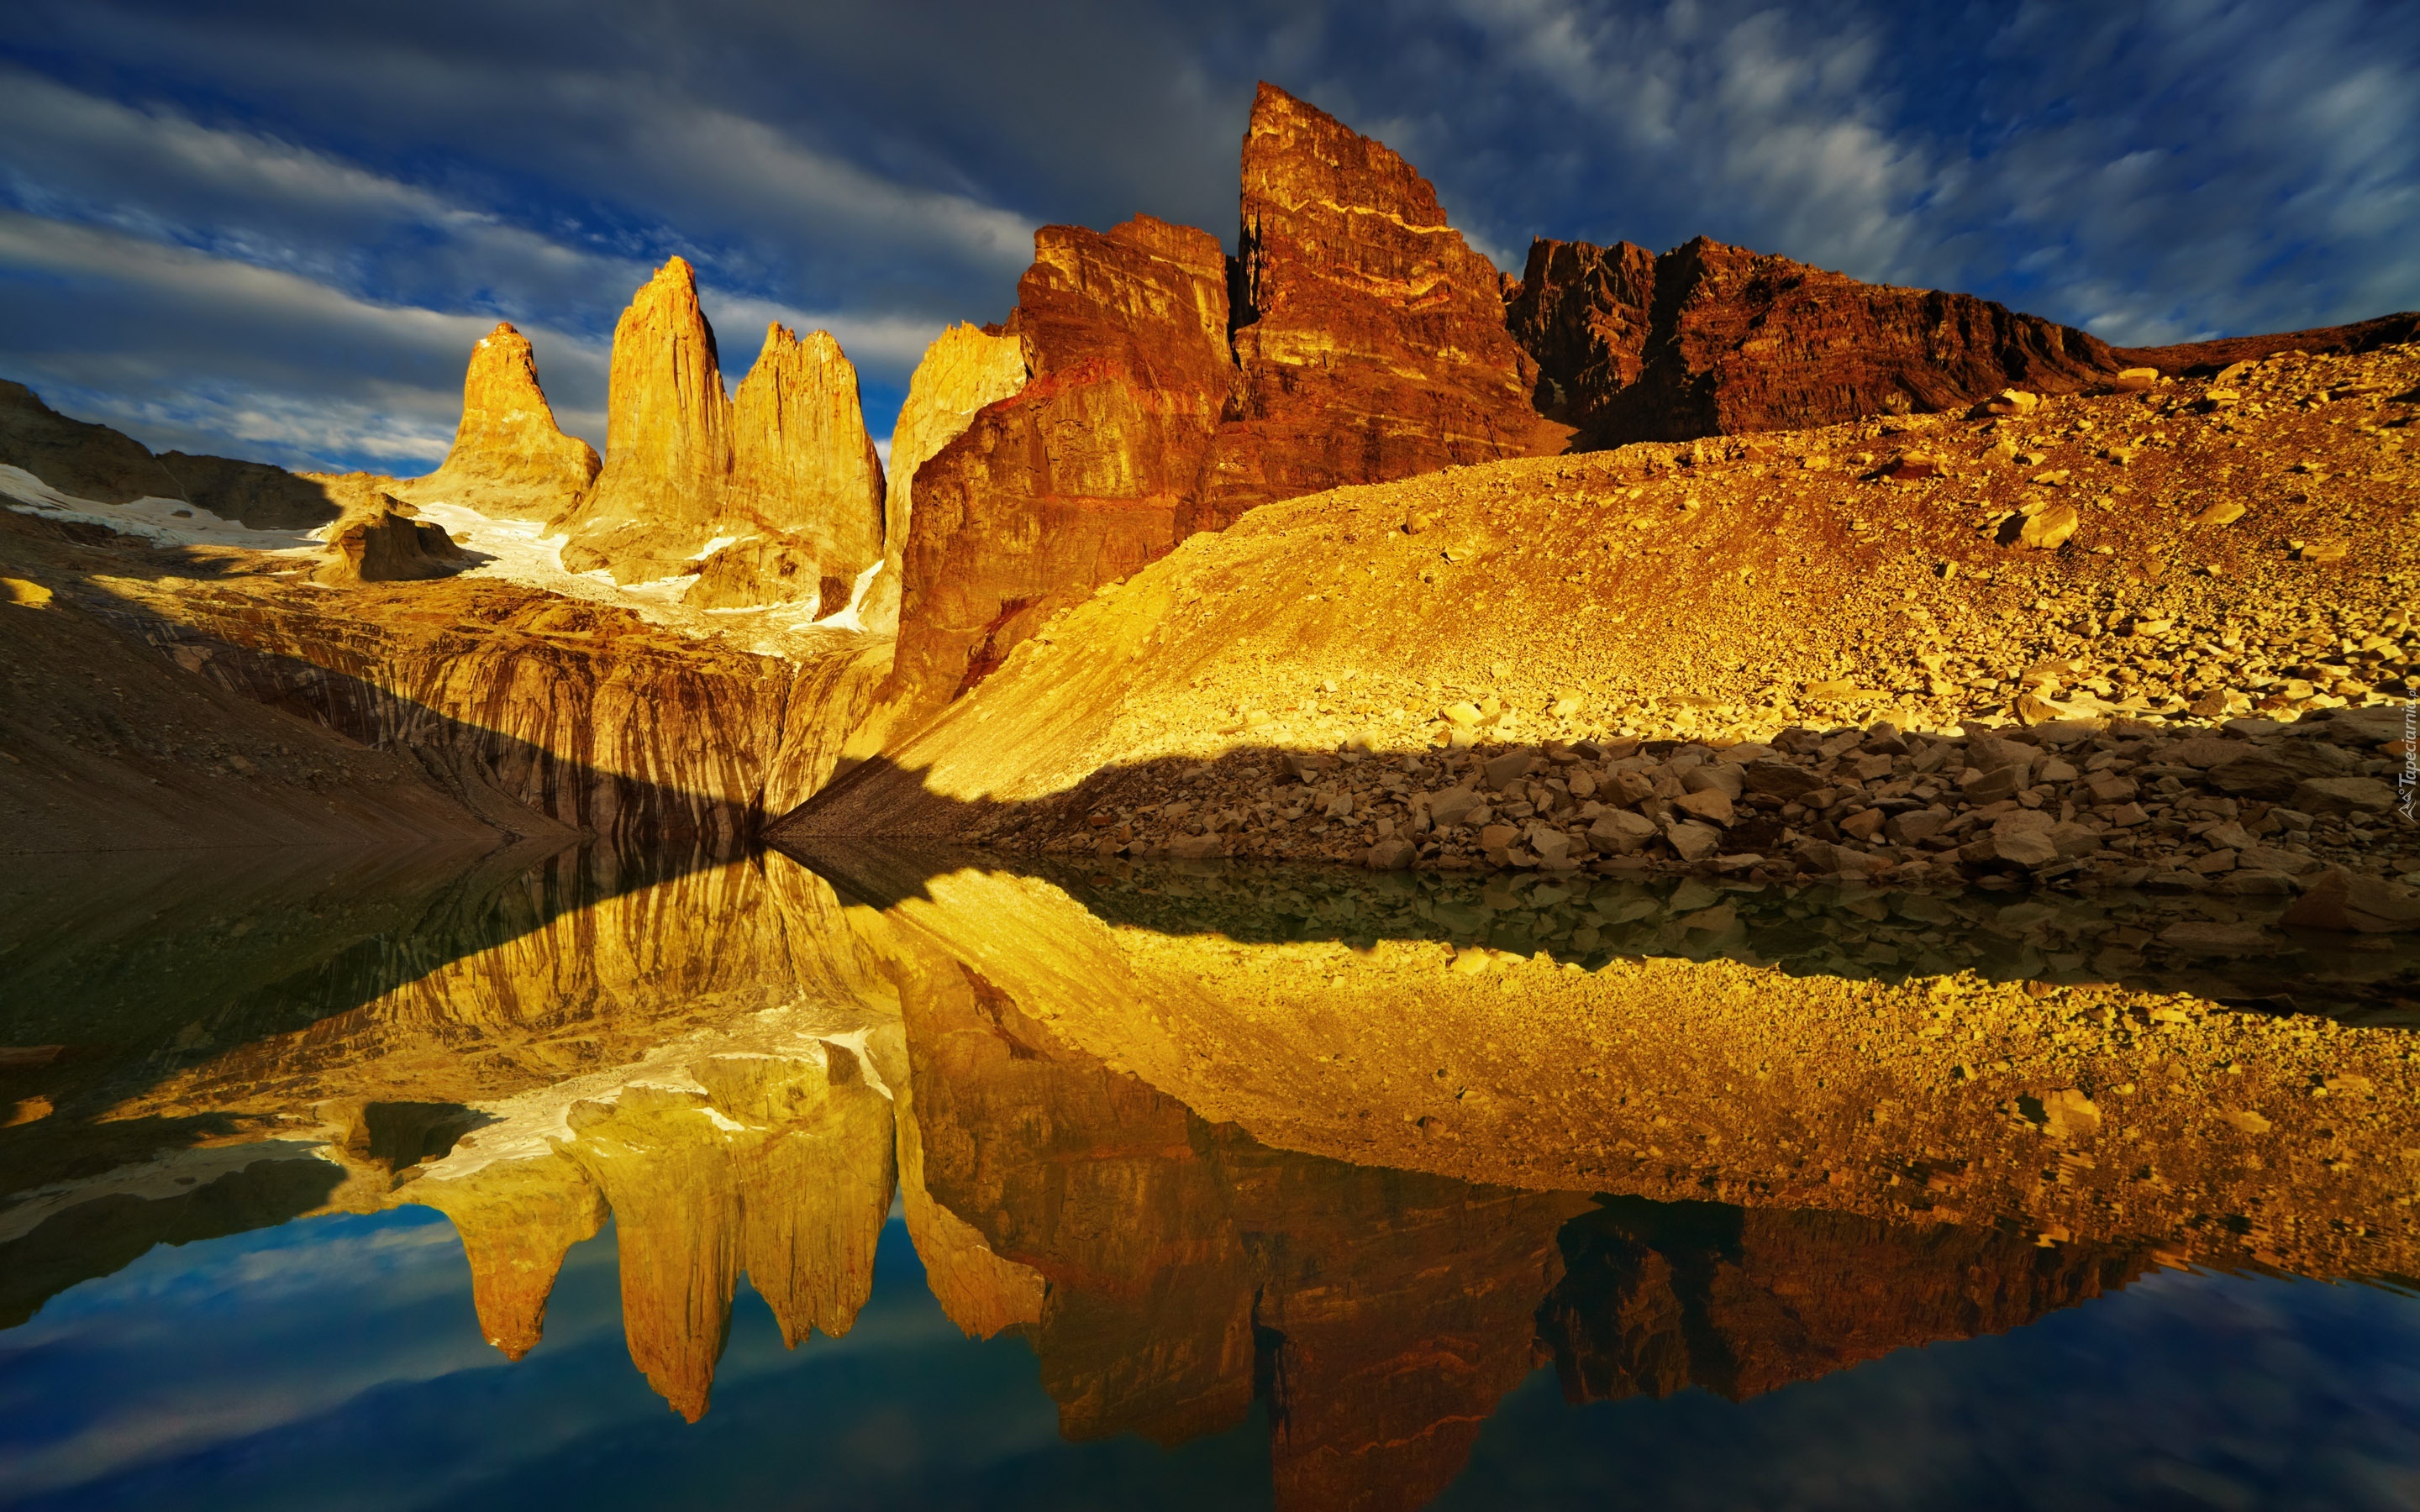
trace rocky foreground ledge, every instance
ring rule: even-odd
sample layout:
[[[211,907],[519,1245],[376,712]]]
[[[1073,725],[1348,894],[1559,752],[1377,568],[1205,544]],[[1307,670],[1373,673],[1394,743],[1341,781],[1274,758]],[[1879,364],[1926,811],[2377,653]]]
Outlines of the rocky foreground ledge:
[[[2241,717],[2211,730],[2073,722],[1938,736],[1902,733],[1888,723],[1825,733],[1793,727],[1768,743],[1616,739],[1379,758],[1356,753],[1263,760],[1249,751],[1166,775],[1145,768],[1107,775],[1082,794],[1082,807],[1005,817],[973,838],[1038,853],[1186,859],[1225,856],[1360,862],[1373,869],[1588,871],[1607,876],[1692,870],[1766,879],[1814,874],[1890,882],[2040,882],[2300,898],[2290,922],[2356,931],[2420,927],[2420,848],[2411,818],[2409,710],[2382,707],[2324,711],[2293,722]]]

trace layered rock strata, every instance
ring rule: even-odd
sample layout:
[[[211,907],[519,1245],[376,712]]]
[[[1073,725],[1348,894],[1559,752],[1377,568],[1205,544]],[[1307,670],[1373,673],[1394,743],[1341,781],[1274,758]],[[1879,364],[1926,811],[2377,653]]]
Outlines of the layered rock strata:
[[[696,836],[718,843],[741,840],[814,791],[834,768],[845,733],[881,669],[855,648],[797,659],[760,656],[655,628],[628,612],[486,579],[361,587],[344,598],[300,597],[256,581],[131,585],[101,611],[115,624],[219,687],[304,717],[364,746],[406,755],[467,810],[516,834],[560,825],[627,842]]]
[[[733,399],[725,396],[715,336],[698,303],[693,269],[675,256],[643,287],[617,323],[609,391],[608,454],[594,485],[566,515],[562,563],[573,572],[605,569],[623,584],[695,575],[698,608],[727,608],[815,597],[824,615],[845,608],[850,586],[882,552],[883,480],[880,463],[864,427],[855,369],[828,332],[813,332],[802,342],[786,327],[771,323],[758,359]]]
[[[1878,285],[1700,238],[1658,257],[1627,241],[1608,247],[1538,239],[1505,306],[1509,329],[1538,363],[1538,408],[1578,427],[1579,448],[1825,425],[1882,414],[1961,409],[2011,385],[2044,393],[2071,393],[2104,383],[2128,363],[2092,335],[1966,295]]]
[[[547,520],[566,511],[594,482],[601,463],[591,446],[561,430],[541,387],[531,343],[510,322],[500,322],[474,348],[465,375],[462,413],[448,455],[437,471],[396,485],[395,491],[406,500],[460,504],[497,517]]]
[[[1142,217],[1107,233],[1046,226],[1005,332],[1020,340],[1032,379],[1021,393],[985,410],[915,473],[916,518],[906,551],[897,667],[884,698],[912,725],[981,680],[1050,615],[1163,554],[1192,531],[1218,529],[1269,500],[1559,447],[1561,434],[1529,410],[1530,363],[1504,330],[1496,271],[1449,226],[1432,188],[1397,155],[1278,89],[1263,85],[1243,148],[1243,255],[1231,266],[1209,234]]]
[[[1561,434],[1530,412],[1533,363],[1507,332],[1497,270],[1450,226],[1431,185],[1394,151],[1275,86],[1261,85],[1242,149],[1241,226],[1233,317],[1239,401],[1187,529],[1218,529],[1259,503],[1357,483],[1375,483],[1560,447]]]

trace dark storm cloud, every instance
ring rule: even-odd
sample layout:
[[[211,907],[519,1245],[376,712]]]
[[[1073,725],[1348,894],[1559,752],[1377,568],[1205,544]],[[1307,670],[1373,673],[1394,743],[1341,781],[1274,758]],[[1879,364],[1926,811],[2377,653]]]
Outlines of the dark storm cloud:
[[[1701,232],[1880,280],[1971,289],[2131,342],[2331,322],[2420,303],[2420,8],[2391,4],[1900,5],[1586,4],[1576,0],[1404,0],[1389,6],[628,4],[179,5],[35,0],[0,15],[1,368],[153,440],[406,470],[443,449],[469,338],[501,316],[529,329],[566,421],[601,443],[605,344],[628,291],[672,252],[697,262],[730,368],[744,368],[768,318],[832,328],[864,372],[872,427],[886,432],[918,350],[947,321],[1003,315],[1040,222],[1109,224],[1140,210],[1233,235],[1235,152],[1255,80],[1266,76],[1395,146],[1435,180],[1457,225],[1514,267],[1535,232],[1668,247]]]

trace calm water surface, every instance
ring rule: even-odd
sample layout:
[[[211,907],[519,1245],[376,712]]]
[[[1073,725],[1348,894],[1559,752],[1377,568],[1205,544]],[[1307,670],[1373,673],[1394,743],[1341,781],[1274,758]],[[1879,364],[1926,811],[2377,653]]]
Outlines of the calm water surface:
[[[1217,869],[1006,879],[991,894],[950,889],[946,863],[804,866],[786,857],[619,856],[95,858],[8,884],[0,906],[0,1504],[34,1507],[2414,1507],[2420,1490],[2420,1304],[2396,1264],[2320,1263],[2138,1204],[2087,1232],[1982,1194],[1869,1200],[1746,1178],[1771,1153],[1718,1145],[1668,1180],[1531,1185],[1472,1177],[1570,1168],[1520,1119],[1443,1118],[1434,1158],[1366,1159],[1426,1116],[1363,1088],[1328,1137],[1304,1093],[1216,1011],[1285,1000],[1304,969],[1344,1002],[1417,947],[1547,956],[1575,987],[1627,969],[1712,993],[1744,969],[1792,980],[2114,980],[2404,1032],[2412,962],[2305,942],[2242,961],[2161,950],[2167,901],[1728,894],[1560,881],[1444,883]],[[2373,1229],[2388,1260],[2410,1227],[2409,1199],[2350,1217],[2283,1176],[2261,1224]],[[1985,1162],[1943,1121],[1910,1169]],[[2139,1143],[2126,1157],[2182,1174],[2191,1157]],[[1506,1043],[1536,1002],[1505,985]],[[1569,1144],[1620,1144],[1575,1114]],[[1123,1049],[1172,1035],[1175,1061]]]

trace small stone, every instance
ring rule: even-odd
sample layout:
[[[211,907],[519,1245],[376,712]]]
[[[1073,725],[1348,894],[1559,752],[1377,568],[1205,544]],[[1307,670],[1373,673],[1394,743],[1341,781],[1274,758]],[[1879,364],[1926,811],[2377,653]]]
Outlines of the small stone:
[[[1734,822],[1735,814],[1731,797],[1718,787],[1709,787],[1685,794],[1674,801],[1675,808],[1714,825],[1727,826]]]
[[[2134,367],[2121,370],[2112,381],[2112,387],[2121,392],[2138,392],[2158,386],[2161,377],[2159,369],[2151,367]]]
[[[1948,814],[1937,809],[1928,809],[1906,811],[1890,817],[1886,826],[1890,841],[1901,845],[1915,845],[1938,834],[1950,819]]]
[[[1366,856],[1366,863],[1371,871],[1395,871],[1409,868],[1417,855],[1417,848],[1408,841],[1398,837],[1381,840],[1371,847]]]
[[[1553,866],[1568,859],[1572,846],[1571,837],[1560,829],[1543,823],[1532,823],[1528,828],[1526,836],[1529,848],[1543,864]]]
[[[1883,810],[1869,809],[1850,816],[1838,824],[1842,832],[1861,841],[1869,841],[1885,826],[1888,817]]]
[[[2211,503],[2194,517],[2194,523],[2208,525],[2226,525],[2241,519],[2246,512],[2244,505],[2235,501],[2219,501]]]
[[[2056,549],[2074,534],[2080,523],[2079,516],[2071,504],[2058,503],[2043,509],[2029,517],[2020,531],[2019,542],[2025,547],[2040,549]]]
[[[1492,824],[1481,828],[1479,839],[1481,849],[1489,854],[1505,851],[1521,838],[1519,828],[1508,824]]]
[[[2051,865],[2060,859],[2057,846],[2046,830],[2024,830],[2007,835],[1993,835],[1989,842],[1999,859],[2030,868]]]
[[[1657,825],[1643,815],[1627,810],[1615,810],[1596,818],[1587,832],[1588,841],[1600,854],[1625,855],[1636,853],[1659,833]]]
[[[2292,809],[2317,815],[2337,815],[2364,811],[2381,811],[2394,807],[2397,790],[2382,779],[2366,777],[2310,778],[2297,784],[2288,801]]]
[[[1683,860],[1695,861],[1714,855],[1719,847],[1722,837],[1720,830],[1709,825],[1691,822],[1682,822],[1671,825],[1666,831],[1666,839]]]
[[[1483,807],[1482,800],[1469,789],[1457,786],[1430,796],[1428,808],[1432,823],[1440,827],[1460,824],[1474,810]]]
[[[1494,758],[1484,764],[1485,779],[1489,786],[1499,789],[1508,783],[1529,773],[1536,766],[1536,758],[1530,752],[1515,751]]]

